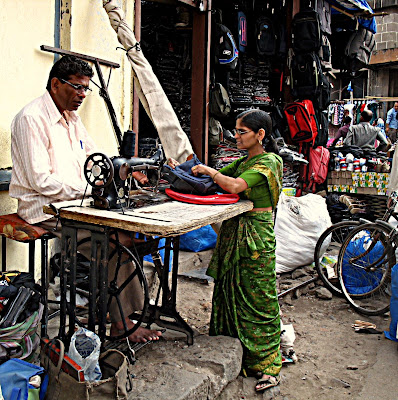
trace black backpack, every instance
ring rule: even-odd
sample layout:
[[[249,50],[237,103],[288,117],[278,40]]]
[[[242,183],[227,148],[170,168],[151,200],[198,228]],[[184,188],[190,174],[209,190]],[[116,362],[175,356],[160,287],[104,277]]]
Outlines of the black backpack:
[[[326,147],[326,146],[328,139],[328,130],[329,124],[327,116],[327,112],[316,110],[315,111],[315,116],[317,121],[318,127],[318,134],[315,140],[313,147],[315,148],[319,146]]]
[[[313,52],[309,53],[297,54],[293,57],[291,65],[291,86],[293,97],[301,100],[304,99],[310,99],[319,104],[320,86],[319,76],[322,74],[320,61],[317,55]]]
[[[261,16],[256,20],[255,27],[256,47],[258,56],[272,56],[276,54],[277,46],[277,36],[274,24],[271,18],[265,16]]]
[[[295,53],[304,53],[318,51],[321,45],[321,34],[319,14],[313,9],[310,8],[299,12],[294,17],[292,23],[292,43]]]
[[[230,30],[224,25],[220,23],[216,23],[214,27],[214,32],[212,40],[214,44],[214,61],[216,65],[225,67],[226,69],[233,70],[236,68],[238,61],[238,55],[239,53],[233,36]]]
[[[319,75],[319,94],[318,98],[314,99],[315,104],[315,108],[317,108],[321,110],[325,110],[330,104],[331,100],[331,85],[326,76],[321,71]]]

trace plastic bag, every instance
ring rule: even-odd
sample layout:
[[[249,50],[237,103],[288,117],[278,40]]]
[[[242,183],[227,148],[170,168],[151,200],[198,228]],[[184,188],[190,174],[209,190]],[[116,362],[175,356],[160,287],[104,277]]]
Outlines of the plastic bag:
[[[101,343],[99,337],[93,332],[81,327],[79,327],[77,331],[72,335],[68,356],[81,366],[84,371],[85,381],[93,381],[100,380],[102,377],[101,370],[99,364],[99,360]]]
[[[287,196],[282,192],[280,196],[277,208],[275,227],[276,241],[276,272],[279,273],[289,272],[300,266],[310,265],[314,260],[314,252],[317,241],[321,235],[332,223],[327,208],[325,199],[318,195],[312,194],[308,194],[299,198]]]
[[[217,240],[217,235],[211,226],[208,225],[193,231],[188,232],[180,236],[180,250],[187,251],[197,252],[206,250],[214,248],[216,244]]]

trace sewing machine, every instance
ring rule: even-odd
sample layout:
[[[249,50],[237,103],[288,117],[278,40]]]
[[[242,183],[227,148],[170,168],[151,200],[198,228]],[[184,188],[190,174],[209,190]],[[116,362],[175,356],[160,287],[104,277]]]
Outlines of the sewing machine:
[[[104,153],[94,153],[87,158],[84,167],[84,174],[88,183],[92,186],[92,196],[94,200],[93,204],[95,208],[110,210],[115,210],[134,207],[134,197],[129,196],[133,190],[139,191],[140,187],[138,182],[144,178],[144,181],[148,180],[147,184],[153,188],[153,192],[156,194],[164,159],[162,147],[159,143],[155,154],[149,158],[133,157],[134,152],[132,136],[134,132],[128,131],[124,134],[122,144],[120,150],[121,155],[109,158]]]

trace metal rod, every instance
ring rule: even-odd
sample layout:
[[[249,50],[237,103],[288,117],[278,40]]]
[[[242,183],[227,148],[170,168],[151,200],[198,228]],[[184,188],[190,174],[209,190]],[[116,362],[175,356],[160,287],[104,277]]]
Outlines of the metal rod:
[[[298,285],[288,289],[285,291],[278,294],[278,298],[282,297],[291,292],[312,282],[316,281],[318,278],[319,277],[316,277],[312,278],[299,284]]]

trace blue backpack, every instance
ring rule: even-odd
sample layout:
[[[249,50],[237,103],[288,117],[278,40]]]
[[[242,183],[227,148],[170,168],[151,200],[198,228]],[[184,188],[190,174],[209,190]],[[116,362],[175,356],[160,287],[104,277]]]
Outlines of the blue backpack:
[[[210,195],[218,192],[222,192],[222,189],[215,183],[213,181],[211,177],[206,175],[194,176],[191,170],[193,166],[202,164],[194,153],[192,159],[179,165],[174,169],[166,165],[163,166],[162,173],[162,177],[170,183],[172,189],[178,192],[200,195]]]

